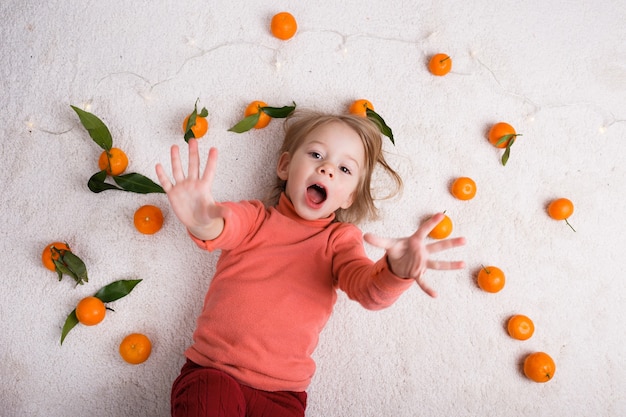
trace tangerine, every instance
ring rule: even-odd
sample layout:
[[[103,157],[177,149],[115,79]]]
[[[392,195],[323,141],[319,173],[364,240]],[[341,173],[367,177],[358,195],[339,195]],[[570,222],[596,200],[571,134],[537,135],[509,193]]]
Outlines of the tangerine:
[[[151,354],[152,345],[150,340],[146,335],[139,333],[132,333],[125,337],[120,344],[119,349],[120,356],[128,363],[133,364],[139,364],[145,362]]]
[[[522,135],[516,133],[514,128],[510,124],[503,122],[499,122],[492,126],[488,134],[488,138],[489,142],[498,148],[506,148],[502,156],[501,160],[503,167],[508,162],[511,147],[516,141],[517,137]]]
[[[207,120],[204,116],[196,115],[195,124],[190,127],[194,138],[200,138],[206,134],[208,130],[209,125]],[[183,132],[187,132],[188,128],[187,127],[188,122],[191,115],[188,115],[184,120],[182,126]]]
[[[103,302],[98,298],[94,296],[90,296],[82,299],[78,304],[75,311],[78,321],[84,325],[91,326],[98,324],[105,318],[106,308]]]
[[[467,177],[460,177],[455,179],[451,187],[451,194],[455,197],[460,200],[468,200],[472,199],[475,195],[477,190],[476,188],[476,184],[471,178]]]
[[[525,358],[523,367],[524,373],[528,378],[535,382],[544,383],[553,378],[556,368],[554,361],[546,352],[535,352],[530,354]]]
[[[552,201],[548,206],[547,210],[550,217],[556,220],[565,220],[566,224],[573,230],[576,231],[570,223],[569,224],[568,218],[573,214],[574,210],[574,205],[569,199],[565,198],[559,198]]]
[[[42,262],[44,266],[48,269],[52,271],[56,271],[56,266],[53,261],[59,259],[65,252],[70,250],[69,246],[62,242],[53,242],[45,247],[42,253]]]
[[[431,73],[437,76],[443,76],[449,73],[452,66],[452,62],[451,57],[447,55],[442,53],[438,53],[431,57],[429,62],[428,67]]]
[[[270,27],[271,33],[277,38],[283,40],[288,40],[294,36],[297,30],[297,23],[295,17],[291,14],[287,12],[280,12],[272,17]]]
[[[162,227],[164,219],[162,212],[159,208],[153,205],[144,205],[137,209],[134,214],[134,226],[140,233],[147,234],[153,234],[159,231]]]
[[[480,288],[486,292],[495,293],[499,292],[504,287],[505,283],[505,275],[502,270],[494,266],[490,266],[486,267],[483,266],[479,272],[477,278],[477,282]]]
[[[99,158],[98,163],[100,170],[106,170],[107,174],[113,176],[117,176],[123,173],[126,169],[128,165],[128,159],[125,153],[121,149],[117,148],[111,148],[110,150],[106,150],[102,152]]]
[[[367,109],[374,110],[373,104],[369,101],[365,99],[358,99],[351,104],[349,108],[349,113],[355,115],[363,117],[367,117]]]
[[[244,116],[247,117],[260,112],[259,119],[253,128],[260,129],[266,127],[270,123],[271,119],[269,115],[262,111],[262,107],[267,107],[266,103],[262,101],[252,101],[247,107],[244,112]]]
[[[510,124],[503,122],[498,122],[491,127],[488,135],[488,139],[491,144],[499,148],[505,148],[511,146],[515,140],[518,135],[515,130]]]
[[[528,317],[524,315],[519,314],[513,316],[508,320],[507,327],[508,334],[513,338],[519,340],[526,340],[533,336],[534,330],[534,324],[532,320]]]
[[[449,236],[452,232],[453,228],[453,224],[450,218],[445,214],[444,217],[431,231],[428,236],[434,239],[443,239]]]

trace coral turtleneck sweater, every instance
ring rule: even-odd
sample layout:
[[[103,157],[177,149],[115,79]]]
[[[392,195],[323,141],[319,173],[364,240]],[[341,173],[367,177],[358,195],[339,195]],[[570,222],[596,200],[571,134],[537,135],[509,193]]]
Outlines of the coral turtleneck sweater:
[[[368,309],[382,309],[392,304],[414,282],[396,276],[390,271],[385,256],[376,263],[367,257],[363,246],[362,233],[355,225],[333,221],[334,217],[312,221],[304,220],[298,216],[288,198],[283,193],[277,206],[267,209],[260,201],[224,202],[232,211],[220,236],[213,241],[202,241],[191,236],[200,247],[210,251],[222,249],[194,334],[194,344],[185,352],[188,358],[199,365],[223,370],[243,384],[265,391],[305,391],[309,385],[315,370],[315,364],[311,356],[318,342],[319,335],[329,318],[336,300],[337,287]]]

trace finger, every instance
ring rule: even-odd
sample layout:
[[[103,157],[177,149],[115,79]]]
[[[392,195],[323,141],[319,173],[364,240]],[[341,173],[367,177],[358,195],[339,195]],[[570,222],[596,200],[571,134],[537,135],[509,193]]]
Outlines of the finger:
[[[188,141],[188,173],[187,175],[189,179],[195,180],[199,178],[199,163],[198,144],[196,139],[193,138]]]
[[[427,247],[429,253],[434,253],[439,252],[456,247],[462,246],[466,244],[466,238],[462,237],[455,238],[443,240],[428,244]]]
[[[173,145],[171,148],[171,156],[172,174],[176,183],[180,182],[184,180],[184,174],[181,166],[180,155],[179,149],[177,145]]]
[[[447,261],[427,260],[427,268],[431,269],[440,270],[454,270],[461,269],[465,268],[465,261]]]
[[[155,168],[157,177],[163,189],[166,193],[172,188],[172,184],[166,174],[164,169],[160,163],[158,163]]]
[[[384,238],[370,233],[366,233],[363,237],[365,242],[369,243],[369,244],[379,248],[388,249],[396,243],[397,239]]]
[[[216,170],[218,153],[217,148],[211,147],[207,159],[207,164],[202,178],[203,182],[207,182],[210,185],[212,185],[214,178]]]
[[[414,239],[424,240],[426,237],[435,227],[438,224],[442,221],[444,217],[444,213],[437,213],[431,217],[419,226],[417,230],[411,238]]]
[[[433,298],[437,298],[437,292],[428,285],[425,283],[420,279],[416,279],[416,282],[421,289],[428,295]]]

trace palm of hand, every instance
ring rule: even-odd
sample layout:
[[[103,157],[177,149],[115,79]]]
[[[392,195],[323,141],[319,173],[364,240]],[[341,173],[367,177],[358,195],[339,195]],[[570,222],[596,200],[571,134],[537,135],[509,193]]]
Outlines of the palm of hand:
[[[210,229],[215,223],[215,219],[223,219],[227,214],[225,208],[217,204],[212,195],[212,187],[217,161],[217,150],[213,147],[209,152],[207,163],[204,172],[200,176],[198,146],[196,139],[190,139],[189,144],[189,154],[188,171],[186,177],[182,168],[178,146],[173,145],[171,151],[172,175],[174,179],[174,184],[170,180],[161,164],[156,165],[157,176],[177,217],[190,230]]]
[[[461,237],[426,244],[425,239],[430,232],[444,217],[440,212],[422,224],[412,236],[398,239],[384,238],[368,234],[364,236],[365,240],[372,245],[385,249],[389,265],[393,273],[401,277],[415,280],[422,290],[432,297],[436,297],[437,293],[429,285],[424,282],[424,274],[427,269],[437,269],[442,270],[459,269],[464,267],[464,261],[440,261],[429,259],[432,254],[465,244],[465,239]]]

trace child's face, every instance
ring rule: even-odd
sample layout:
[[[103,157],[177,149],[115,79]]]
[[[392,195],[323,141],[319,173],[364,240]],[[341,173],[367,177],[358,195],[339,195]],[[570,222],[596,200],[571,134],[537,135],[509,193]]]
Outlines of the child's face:
[[[280,157],[277,168],[277,174],[281,179],[286,181],[286,194],[293,204],[297,213],[304,219],[311,220],[326,218],[340,208],[346,209],[350,207],[356,194],[357,187],[365,169],[365,151],[360,137],[351,127],[339,122],[333,122],[321,126],[312,131],[293,154],[285,153]]]

